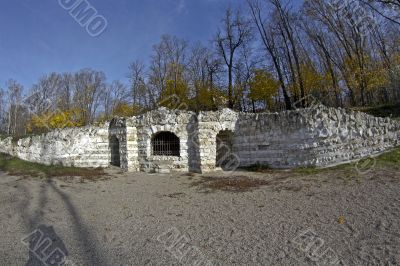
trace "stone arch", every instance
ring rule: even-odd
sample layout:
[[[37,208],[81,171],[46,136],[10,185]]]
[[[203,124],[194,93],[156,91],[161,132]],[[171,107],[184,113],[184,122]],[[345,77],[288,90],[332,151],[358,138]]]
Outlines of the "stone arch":
[[[111,165],[119,167],[123,169],[128,169],[127,150],[127,133],[126,120],[121,118],[115,118],[110,121],[109,127],[109,135],[108,139],[109,143],[110,159],[110,163]]]
[[[151,140],[151,155],[156,156],[167,156],[180,157],[180,138],[174,133],[170,131],[161,131],[152,135]]]

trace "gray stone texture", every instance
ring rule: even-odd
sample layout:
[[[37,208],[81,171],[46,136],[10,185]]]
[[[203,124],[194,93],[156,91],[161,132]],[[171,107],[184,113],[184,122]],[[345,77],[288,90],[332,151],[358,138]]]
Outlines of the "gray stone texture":
[[[120,161],[120,167],[129,171],[159,172],[161,170],[167,172],[166,165],[173,171],[205,172],[215,170],[217,154],[222,149],[217,147],[218,134],[222,131],[233,131],[232,147],[224,147],[230,169],[260,164],[276,168],[288,168],[314,166],[323,167],[339,164],[379,154],[400,144],[400,122],[385,118],[378,118],[359,112],[318,106],[313,108],[275,113],[240,113],[227,109],[214,112],[202,112],[198,113],[161,108],[138,116],[126,119],[113,119],[110,123],[99,126],[56,130],[46,134],[22,139],[15,143],[9,138],[0,141],[0,151],[28,161],[50,165],[55,164],[80,167],[108,167],[112,161],[113,141],[118,140]],[[151,140],[154,135],[165,131],[171,132],[180,138],[180,156],[154,156],[151,152]]]

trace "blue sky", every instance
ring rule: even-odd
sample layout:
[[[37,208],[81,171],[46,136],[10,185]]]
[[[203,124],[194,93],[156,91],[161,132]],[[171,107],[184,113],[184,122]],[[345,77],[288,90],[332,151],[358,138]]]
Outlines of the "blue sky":
[[[71,72],[88,67],[105,72],[109,81],[116,79],[126,81],[126,76],[129,63],[135,59],[148,60],[153,44],[158,43],[162,34],[170,34],[185,38],[191,42],[201,41],[206,44],[213,36],[227,6],[243,6],[245,0],[92,0],[88,0],[108,22],[108,26],[105,32],[98,37],[91,37],[59,4],[58,0],[1,0],[0,5],[0,87],[4,87],[7,80],[11,78],[15,79],[29,89],[42,75],[52,72]]]

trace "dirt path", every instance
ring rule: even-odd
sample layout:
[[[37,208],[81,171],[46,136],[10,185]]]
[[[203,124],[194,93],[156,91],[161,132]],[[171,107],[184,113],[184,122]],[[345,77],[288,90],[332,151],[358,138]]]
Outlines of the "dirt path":
[[[250,174],[246,173],[235,173],[235,177],[242,176],[241,189],[232,189],[228,175],[223,184],[213,178],[222,174],[207,176],[174,174],[170,175],[114,174],[106,180],[82,183],[78,180],[54,180],[23,179],[0,174],[0,231],[2,238],[0,242],[0,259],[3,265],[25,265],[38,260],[37,254],[44,249],[31,244],[32,238],[28,238],[26,246],[21,240],[36,229],[47,232],[68,258],[70,265],[193,265],[196,261],[202,265],[263,265],[400,265],[400,173],[379,171],[356,179],[342,176],[339,172],[335,177],[320,174],[309,176],[287,172]],[[247,187],[249,181],[247,177],[258,178],[255,187]],[[54,254],[47,250],[38,258],[45,259]]]

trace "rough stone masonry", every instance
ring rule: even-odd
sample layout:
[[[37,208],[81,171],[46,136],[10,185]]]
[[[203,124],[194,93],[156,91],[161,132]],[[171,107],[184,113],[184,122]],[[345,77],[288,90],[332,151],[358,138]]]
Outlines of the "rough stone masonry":
[[[0,141],[0,151],[28,161],[52,165],[59,165],[81,167],[107,167],[114,165],[129,171],[161,172],[171,170],[197,172],[206,172],[218,169],[233,170],[239,167],[262,165],[274,168],[323,167],[344,163],[379,154],[400,144],[400,122],[385,118],[379,118],[355,111],[317,106],[317,107],[274,113],[239,113],[228,109],[212,112],[202,112],[198,113],[162,108],[137,116],[125,119],[115,118],[109,123],[98,126],[55,130],[46,134],[22,139],[15,143],[10,137]]]

